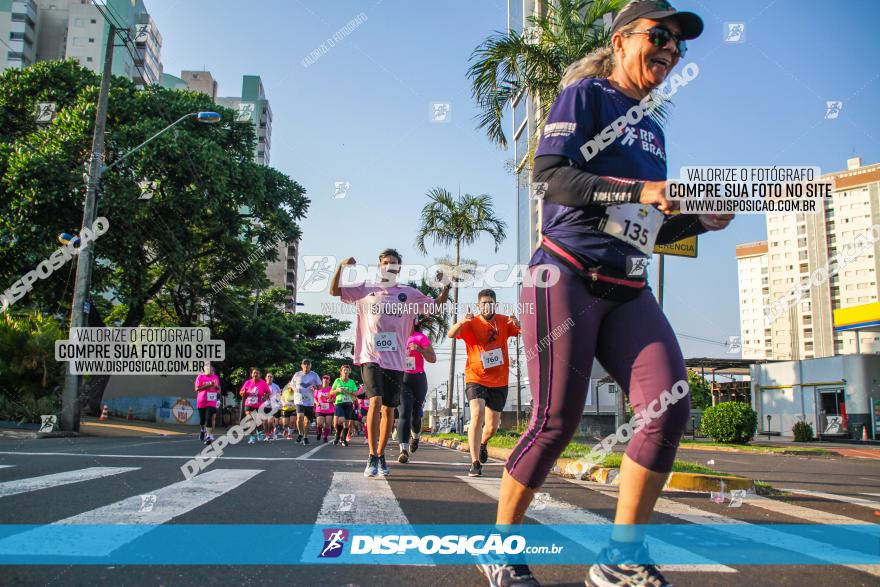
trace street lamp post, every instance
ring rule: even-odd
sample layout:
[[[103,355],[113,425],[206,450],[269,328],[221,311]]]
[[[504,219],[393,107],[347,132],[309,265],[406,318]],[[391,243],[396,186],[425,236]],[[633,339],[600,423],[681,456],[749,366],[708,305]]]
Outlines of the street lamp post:
[[[214,123],[220,121],[221,115],[215,112],[193,112],[183,116],[124,154],[107,167],[101,164],[104,154],[104,139],[112,65],[113,41],[116,31],[111,25],[98,106],[83,217],[83,229],[91,230],[97,214],[97,191],[103,173],[111,169],[161,135],[187,118],[194,117],[201,123]],[[87,325],[86,317],[91,309],[88,300],[94,254],[94,242],[89,242],[82,245],[76,261],[76,277],[71,312],[70,328],[83,327]],[[80,425],[80,375],[71,373],[69,366],[66,371],[62,399],[61,429],[78,432]]]

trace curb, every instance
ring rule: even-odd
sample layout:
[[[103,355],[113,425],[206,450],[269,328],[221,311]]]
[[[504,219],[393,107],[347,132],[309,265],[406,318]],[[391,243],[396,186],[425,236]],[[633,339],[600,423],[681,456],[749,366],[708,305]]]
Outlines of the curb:
[[[741,454],[754,454],[771,455],[790,456],[821,457],[834,456],[834,449],[817,447],[826,452],[822,453],[794,450],[772,451],[746,451],[731,447],[718,447],[702,446],[686,444],[679,444],[679,450],[690,450],[720,452],[727,452]],[[761,445],[751,445],[757,448],[761,448]]]
[[[42,433],[35,431],[22,430],[4,429],[0,429],[0,438],[9,438],[21,440],[26,439],[62,438],[81,437],[80,433],[69,431],[58,431]]]
[[[726,490],[743,490],[755,492],[754,481],[745,477],[713,475],[678,472],[672,472],[664,487],[664,491],[686,491],[709,492],[722,490],[722,481]],[[550,471],[567,479],[588,480],[607,485],[619,485],[619,469],[603,467],[580,460],[565,458],[559,458]],[[467,444],[452,440],[435,440],[424,435],[422,441],[462,452],[469,452]],[[512,449],[488,447],[489,456],[496,459],[505,460],[511,455]]]

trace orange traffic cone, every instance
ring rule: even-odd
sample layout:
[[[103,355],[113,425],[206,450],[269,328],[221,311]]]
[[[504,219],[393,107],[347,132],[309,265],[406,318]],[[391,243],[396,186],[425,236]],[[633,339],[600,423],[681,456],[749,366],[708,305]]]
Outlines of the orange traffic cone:
[[[133,420],[134,413],[133,412],[133,407],[130,406],[129,409],[127,417],[127,420]]]
[[[107,420],[109,417],[109,413],[108,406],[104,404],[103,409],[101,415],[99,419],[102,420]]]

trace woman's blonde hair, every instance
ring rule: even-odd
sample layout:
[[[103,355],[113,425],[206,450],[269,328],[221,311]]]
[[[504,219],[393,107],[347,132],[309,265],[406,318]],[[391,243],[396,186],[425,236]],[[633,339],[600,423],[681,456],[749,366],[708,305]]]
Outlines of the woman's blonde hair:
[[[586,77],[600,78],[606,78],[612,73],[614,66],[614,56],[612,47],[608,46],[597,49],[566,67],[561,80],[561,90]],[[632,31],[639,25],[637,20],[620,28],[617,32],[623,33]]]

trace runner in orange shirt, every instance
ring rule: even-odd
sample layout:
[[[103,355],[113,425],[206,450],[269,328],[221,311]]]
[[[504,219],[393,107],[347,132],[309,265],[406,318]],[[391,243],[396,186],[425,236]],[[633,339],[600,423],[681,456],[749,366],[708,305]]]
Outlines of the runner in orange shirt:
[[[507,338],[520,334],[520,325],[515,317],[496,314],[497,299],[494,290],[484,288],[478,295],[479,314],[475,317],[472,312],[466,313],[462,320],[452,326],[448,333],[448,337],[464,340],[467,351],[467,361],[465,370],[466,392],[470,407],[471,419],[468,434],[472,465],[468,476],[482,476],[482,466],[488,459],[487,443],[497,431],[508,394],[509,363],[507,349]]]

